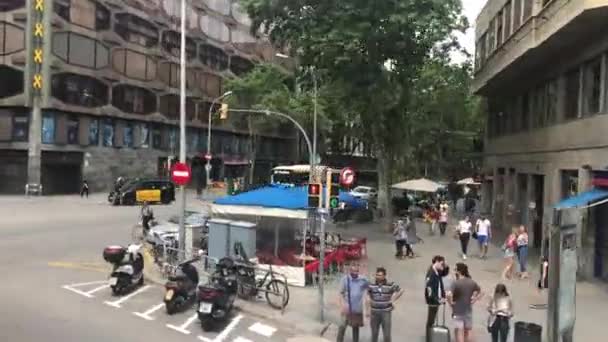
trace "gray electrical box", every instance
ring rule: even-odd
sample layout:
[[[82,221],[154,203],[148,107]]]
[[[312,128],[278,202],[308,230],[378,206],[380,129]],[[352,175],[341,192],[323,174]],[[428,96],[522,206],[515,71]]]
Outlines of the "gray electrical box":
[[[209,224],[208,251],[208,256],[212,258],[220,259],[227,256],[235,256],[234,243],[240,242],[249,258],[255,257],[256,251],[256,224],[242,221],[234,221],[222,219],[210,219]]]

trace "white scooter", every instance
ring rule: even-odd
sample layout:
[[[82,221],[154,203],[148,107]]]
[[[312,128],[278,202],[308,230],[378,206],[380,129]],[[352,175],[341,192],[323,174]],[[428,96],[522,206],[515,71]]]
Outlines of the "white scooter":
[[[127,248],[120,246],[109,246],[104,249],[103,256],[105,260],[113,265],[113,269],[109,281],[110,286],[114,295],[120,295],[128,292],[144,284],[143,270],[144,268],[144,262],[141,250],[142,245],[131,244]]]

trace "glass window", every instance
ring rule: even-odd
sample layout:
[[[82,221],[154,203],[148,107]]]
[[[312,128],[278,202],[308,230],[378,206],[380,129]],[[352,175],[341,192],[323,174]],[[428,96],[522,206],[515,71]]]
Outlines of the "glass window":
[[[496,21],[496,32],[497,46],[498,46],[502,45],[503,39],[503,15],[502,11],[497,14]]]
[[[252,62],[244,58],[237,56],[232,56],[230,60],[230,70],[235,74],[239,76],[240,76],[252,70],[254,66]]]
[[[138,52],[126,49],[115,49],[112,54],[112,66],[114,70],[130,78],[141,80],[154,80],[156,77],[157,64],[155,59]]]
[[[166,31],[162,33],[161,45],[164,51],[176,57],[180,57],[181,34],[176,31]],[[196,53],[196,45],[193,39],[189,37],[186,37],[186,51],[187,59],[191,59],[195,57]]]
[[[199,47],[199,58],[202,63],[209,67],[219,71],[224,70],[228,67],[228,57],[226,53],[221,49],[211,45],[207,44],[201,44]]]
[[[67,143],[71,145],[74,145],[79,144],[79,120],[75,117],[68,117],[66,122],[67,138]]]
[[[14,25],[10,24],[6,22],[0,22],[0,55],[6,55],[21,51],[25,48],[25,35],[24,30]]]
[[[176,150],[177,146],[177,128],[172,126],[169,129],[169,150],[172,151]]]
[[[110,26],[110,14],[109,10],[95,0],[72,0],[70,1],[55,1],[53,4],[54,11],[65,20],[76,25],[84,27],[93,30],[107,30]]]
[[[523,21],[525,22],[531,16],[532,12],[533,4],[534,0],[523,0]]]
[[[26,114],[16,114],[13,116],[12,129],[12,141],[18,141],[22,142],[28,140],[29,130],[29,116]]]
[[[4,0],[0,2],[0,12],[5,12],[20,8],[25,6],[25,4],[26,0]]]
[[[95,69],[100,69],[106,67],[109,62],[109,52],[107,47],[95,40],[85,36],[69,32],[61,32],[53,35],[53,53],[67,63],[83,67]]]
[[[520,27],[521,23],[521,14],[522,16],[521,9],[521,1],[523,0],[515,0],[513,3],[513,31],[515,31]]]
[[[65,103],[87,107],[97,107],[102,106],[108,103],[108,87],[102,82],[94,78],[87,76],[69,73],[53,74],[51,89],[52,96],[60,100]]]
[[[42,143],[47,144],[53,144],[55,141],[56,125],[55,118],[54,114],[50,113],[44,113],[42,119]]]
[[[23,72],[0,64],[0,78],[1,82],[0,91],[0,98],[8,97],[23,93],[24,89],[24,80]]]
[[[556,123],[557,119],[557,81],[552,79],[547,85],[547,90],[546,88],[547,96],[547,104],[546,123],[549,125]]]
[[[167,85],[174,88],[179,88],[179,65],[175,63],[165,62],[160,64],[159,71],[159,79]]]
[[[144,148],[148,148],[149,147],[150,133],[149,125],[147,124],[142,124],[141,127],[140,143],[140,147]]]
[[[156,111],[156,102],[157,102],[155,94],[144,88],[128,85],[118,85],[113,88],[112,93],[113,93],[112,102],[113,106],[127,113],[148,114]]]
[[[152,47],[158,45],[159,35],[158,29],[150,22],[144,19],[128,13],[120,13],[116,15],[116,21],[114,27],[115,32],[125,40],[125,41],[147,47]]]
[[[104,119],[102,122],[102,132],[103,136],[102,145],[106,147],[110,147],[114,146],[114,123],[112,119]]]
[[[153,128],[151,133],[152,137],[152,147],[155,149],[161,149],[162,147],[162,132],[160,127],[158,126],[157,126]]]
[[[507,39],[511,34],[511,28],[512,10],[511,3],[509,0],[505,6],[503,11],[504,15],[504,21],[505,19],[504,26],[504,41],[508,40]]]
[[[600,86],[601,74],[601,58],[598,58],[590,62],[585,65],[583,96],[584,100],[584,115],[590,115],[597,114],[600,110],[600,96],[601,90]]]
[[[229,0],[206,0],[205,2],[209,8],[221,14],[226,15],[230,15],[231,3]]]
[[[488,38],[487,51],[488,55],[491,55],[494,50],[496,41],[495,40],[495,33],[496,35],[495,28],[495,24],[496,20],[492,19],[490,22],[488,30]]]
[[[580,78],[580,73],[578,68],[567,73],[566,78],[566,111],[565,115],[566,119],[570,119],[577,118],[579,114],[579,100]]]
[[[199,18],[199,23],[200,27],[204,34],[211,38],[221,42],[228,42],[230,38],[230,31],[227,25],[221,20],[209,15],[201,15]]]
[[[94,146],[98,146],[99,144],[99,133],[100,135],[99,126],[99,120],[97,119],[92,119],[89,123],[89,145]]]
[[[128,147],[133,147],[134,145],[133,128],[133,124],[127,122],[123,128],[124,129],[123,134],[123,146]]]

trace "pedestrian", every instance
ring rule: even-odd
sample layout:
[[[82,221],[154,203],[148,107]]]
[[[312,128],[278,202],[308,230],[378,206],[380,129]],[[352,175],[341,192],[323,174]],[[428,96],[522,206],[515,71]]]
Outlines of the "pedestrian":
[[[430,226],[430,234],[431,236],[435,235],[435,233],[437,229],[439,218],[439,211],[435,204],[432,204],[430,208],[429,214]]]
[[[339,302],[341,312],[341,320],[337,336],[337,342],[343,342],[346,330],[349,325],[352,329],[352,342],[359,342],[359,330],[363,325],[364,296],[367,291],[369,283],[365,278],[359,275],[359,264],[352,264],[350,267],[350,273],[341,279]]]
[[[502,273],[502,280],[510,280],[513,275],[515,259],[516,249],[517,229],[514,227],[511,233],[506,239],[502,247],[504,254],[505,266]]]
[[[396,252],[395,257],[401,259],[403,258],[403,248],[406,244],[407,238],[407,234],[405,225],[404,221],[400,219],[396,222],[395,227],[393,231],[393,235],[395,239]]]
[[[479,246],[479,257],[484,260],[487,257],[489,242],[491,238],[491,223],[489,219],[483,214],[476,222],[476,233],[477,237],[476,238],[478,242]]]
[[[425,300],[428,307],[428,311],[426,325],[426,341],[430,342],[430,332],[437,318],[437,315],[440,305],[445,304],[446,293],[444,287],[443,278],[446,276],[449,269],[446,265],[444,256],[436,255],[432,260],[432,264],[426,275],[425,288]]]
[[[513,315],[513,304],[506,287],[504,284],[497,284],[495,290],[493,297],[490,300],[488,306],[488,311],[490,315],[488,318],[488,330],[491,334],[492,342],[507,342],[510,328],[510,320]]]
[[[82,185],[81,192],[80,191],[81,198],[86,195],[86,198],[88,198],[89,192],[89,186],[87,180],[84,180]]]
[[[411,219],[409,215],[406,218],[406,224],[405,222],[406,229],[406,238],[405,242],[406,252],[406,256],[410,258],[415,258],[416,256],[413,250],[412,246],[420,242],[423,242],[423,240],[417,236],[416,223]]]
[[[439,214],[439,223],[440,235],[444,237],[446,230],[448,224],[449,216],[448,209],[448,205],[444,203],[445,204],[441,204]]]
[[[519,229],[519,233],[517,237],[517,253],[520,269],[520,279],[528,279],[527,267],[528,249],[528,245],[529,239],[526,227],[524,225],[520,225]]]
[[[542,294],[543,290],[548,289],[549,285],[549,264],[548,259],[545,255],[541,258],[540,269],[540,277],[537,286],[539,294]]]
[[[368,296],[366,301],[368,309],[366,313],[370,320],[371,333],[372,337],[372,342],[378,342],[380,328],[382,328],[383,342],[391,342],[392,312],[396,301],[403,295],[403,291],[399,286],[392,282],[388,282],[386,276],[386,268],[380,267],[376,269],[375,282],[368,287]]]
[[[144,232],[147,233],[150,229],[150,223],[154,218],[154,214],[147,201],[144,201],[142,207],[141,211],[142,225],[143,229],[144,227]]]
[[[471,235],[472,224],[468,215],[464,219],[460,221],[457,227],[457,234],[461,245],[462,259],[465,260],[467,259],[467,252],[470,239]]]
[[[447,301],[452,306],[453,314],[453,322],[455,329],[456,342],[470,342],[474,341],[472,332],[473,324],[473,314],[472,305],[476,303],[482,296],[481,290],[478,284],[470,276],[467,265],[463,263],[456,263],[456,279],[453,283],[450,290],[447,295]]]

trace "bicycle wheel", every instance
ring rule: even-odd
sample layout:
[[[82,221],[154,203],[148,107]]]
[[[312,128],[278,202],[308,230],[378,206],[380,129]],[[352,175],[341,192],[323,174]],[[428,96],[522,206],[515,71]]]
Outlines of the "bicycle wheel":
[[[287,286],[284,281],[276,279],[272,279],[266,286],[266,300],[270,306],[276,309],[283,309],[283,307],[286,307],[289,301],[289,291]]]

